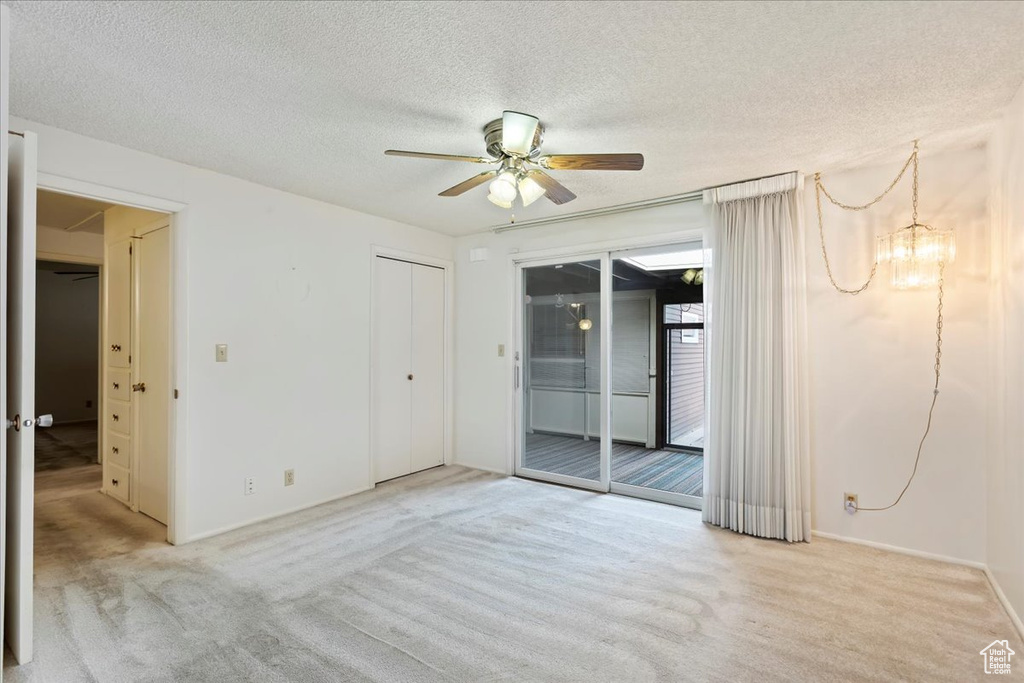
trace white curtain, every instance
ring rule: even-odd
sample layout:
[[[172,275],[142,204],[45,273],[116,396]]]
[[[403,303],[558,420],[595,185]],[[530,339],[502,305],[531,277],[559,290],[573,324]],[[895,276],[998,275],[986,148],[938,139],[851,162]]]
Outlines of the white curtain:
[[[795,173],[706,191],[703,199],[710,208],[711,222],[707,237],[710,267],[706,269],[708,357],[708,391],[705,447],[703,517],[706,522],[751,535],[795,541],[810,541],[810,484],[805,371],[805,292],[804,255],[799,207],[800,179]]]

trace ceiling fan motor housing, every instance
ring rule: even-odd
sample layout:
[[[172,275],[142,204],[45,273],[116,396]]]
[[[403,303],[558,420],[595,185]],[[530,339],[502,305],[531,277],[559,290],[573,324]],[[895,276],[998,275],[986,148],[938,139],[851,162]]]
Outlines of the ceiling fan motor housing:
[[[483,129],[487,152],[492,156],[498,159],[508,156],[502,147],[503,120],[499,117],[485,125]],[[531,146],[529,157],[532,158],[537,156],[543,140],[543,136],[544,128],[542,124],[538,124]]]

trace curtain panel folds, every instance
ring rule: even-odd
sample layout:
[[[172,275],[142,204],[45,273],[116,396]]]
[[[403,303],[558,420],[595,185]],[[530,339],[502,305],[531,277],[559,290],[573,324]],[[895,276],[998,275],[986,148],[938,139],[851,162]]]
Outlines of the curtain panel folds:
[[[801,179],[796,173],[704,191],[711,218],[707,239],[710,267],[706,268],[708,340],[707,430],[705,446],[703,518],[706,522],[742,533],[794,542],[811,540],[810,471],[805,359],[806,339],[806,290],[803,241],[799,199]]]

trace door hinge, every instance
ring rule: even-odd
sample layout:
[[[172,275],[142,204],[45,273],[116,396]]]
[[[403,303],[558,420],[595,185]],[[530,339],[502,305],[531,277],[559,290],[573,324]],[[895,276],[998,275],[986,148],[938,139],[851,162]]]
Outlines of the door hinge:
[[[128,361],[129,365],[130,365],[132,361],[132,357],[130,354],[128,357]]]
[[[129,248],[129,254],[131,255],[133,252],[133,247],[130,243]]]
[[[173,392],[173,397],[174,399],[178,399],[179,395],[179,391],[178,389],[174,389]]]

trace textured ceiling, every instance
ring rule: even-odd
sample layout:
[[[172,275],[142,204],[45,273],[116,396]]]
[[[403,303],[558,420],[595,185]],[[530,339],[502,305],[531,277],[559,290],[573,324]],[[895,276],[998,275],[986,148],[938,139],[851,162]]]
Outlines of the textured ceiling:
[[[104,222],[101,213],[115,205],[86,198],[42,190],[37,192],[37,224],[62,230],[72,229],[79,232],[103,233]]]
[[[843,164],[924,138],[980,125],[993,119],[1024,79],[1024,3],[714,3],[566,2],[466,3],[12,2],[12,114],[358,210],[453,234],[476,232],[508,220],[508,213],[486,202],[484,186],[458,198],[439,198],[436,193],[480,171],[476,165],[384,157],[384,148],[482,155],[482,126],[508,108],[538,115],[547,126],[544,150],[549,153],[643,152],[648,163],[642,172],[552,172],[580,197],[562,208],[542,200],[516,214],[522,220],[680,193],[710,185],[796,169],[807,171]]]

